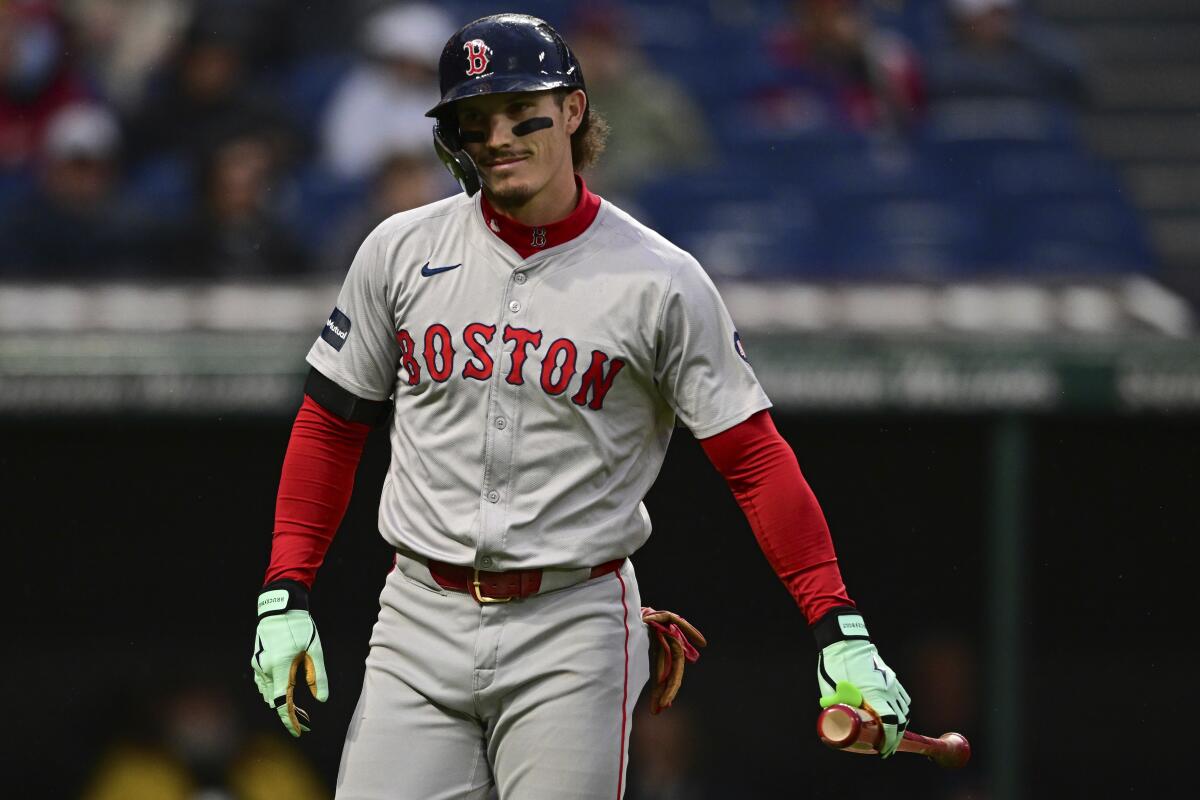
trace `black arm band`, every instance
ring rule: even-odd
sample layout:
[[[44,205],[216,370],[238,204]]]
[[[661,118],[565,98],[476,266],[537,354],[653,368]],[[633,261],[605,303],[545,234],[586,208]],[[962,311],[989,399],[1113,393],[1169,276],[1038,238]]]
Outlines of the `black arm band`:
[[[841,606],[832,609],[820,618],[811,628],[819,649],[823,649],[829,645],[839,641],[848,640],[869,640],[869,635],[861,614],[856,608]],[[843,621],[840,617],[847,617]]]
[[[286,607],[273,607],[270,611],[260,612],[259,618],[284,613],[289,610],[308,610],[308,590],[302,583],[289,579],[283,579],[270,582],[260,590],[260,599],[262,593],[279,590],[285,590],[288,595]]]
[[[346,390],[314,368],[309,373],[305,383],[304,392],[323,408],[347,421],[367,424],[375,428],[389,418],[392,408],[391,400],[374,401],[361,398]]]

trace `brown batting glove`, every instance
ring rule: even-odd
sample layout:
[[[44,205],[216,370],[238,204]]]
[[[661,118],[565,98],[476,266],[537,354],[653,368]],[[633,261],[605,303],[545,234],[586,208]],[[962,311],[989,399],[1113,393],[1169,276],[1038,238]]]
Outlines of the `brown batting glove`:
[[[697,647],[704,647],[707,643],[702,633],[682,617],[672,612],[642,607],[642,619],[650,630],[651,660],[655,667],[655,678],[651,693],[651,713],[656,714],[671,706],[681,686],[686,663],[698,661],[699,655]]]

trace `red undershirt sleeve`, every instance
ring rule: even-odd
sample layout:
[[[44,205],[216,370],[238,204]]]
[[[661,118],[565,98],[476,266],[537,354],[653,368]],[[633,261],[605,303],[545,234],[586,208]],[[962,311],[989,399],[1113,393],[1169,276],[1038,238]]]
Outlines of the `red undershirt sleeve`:
[[[313,581],[346,511],[353,489],[354,478],[370,428],[368,424],[347,421],[331,412],[306,395],[295,419],[283,464],[277,499],[270,561],[263,585],[281,579],[297,580],[311,590]]]
[[[805,614],[810,625],[835,606],[855,606],[846,591],[838,566],[830,533],[818,501],[804,478],[792,449],[777,431],[768,412],[763,410],[726,431],[700,441],[706,455],[725,479],[742,509],[767,560]]]

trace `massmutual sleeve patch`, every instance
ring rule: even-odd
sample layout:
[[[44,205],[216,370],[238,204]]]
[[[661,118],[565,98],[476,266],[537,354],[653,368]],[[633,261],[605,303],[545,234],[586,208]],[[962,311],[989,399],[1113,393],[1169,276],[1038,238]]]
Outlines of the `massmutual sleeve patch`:
[[[322,339],[336,350],[341,351],[351,329],[351,319],[339,309],[335,307],[329,316],[321,335]]]
[[[748,357],[740,335],[737,331],[734,331],[733,338],[733,342],[734,350],[740,358],[749,363]]]

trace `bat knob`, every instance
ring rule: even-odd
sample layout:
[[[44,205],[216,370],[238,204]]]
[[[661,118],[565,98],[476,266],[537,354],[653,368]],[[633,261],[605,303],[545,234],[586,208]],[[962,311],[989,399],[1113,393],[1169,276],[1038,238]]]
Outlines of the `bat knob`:
[[[858,713],[850,706],[843,704],[836,704],[824,709],[817,717],[817,732],[822,742],[833,748],[841,749],[853,744],[858,740],[862,723]]]
[[[930,757],[939,767],[954,769],[960,768],[966,765],[971,755],[970,744],[964,735],[954,732],[948,732],[938,738],[948,746]]]

